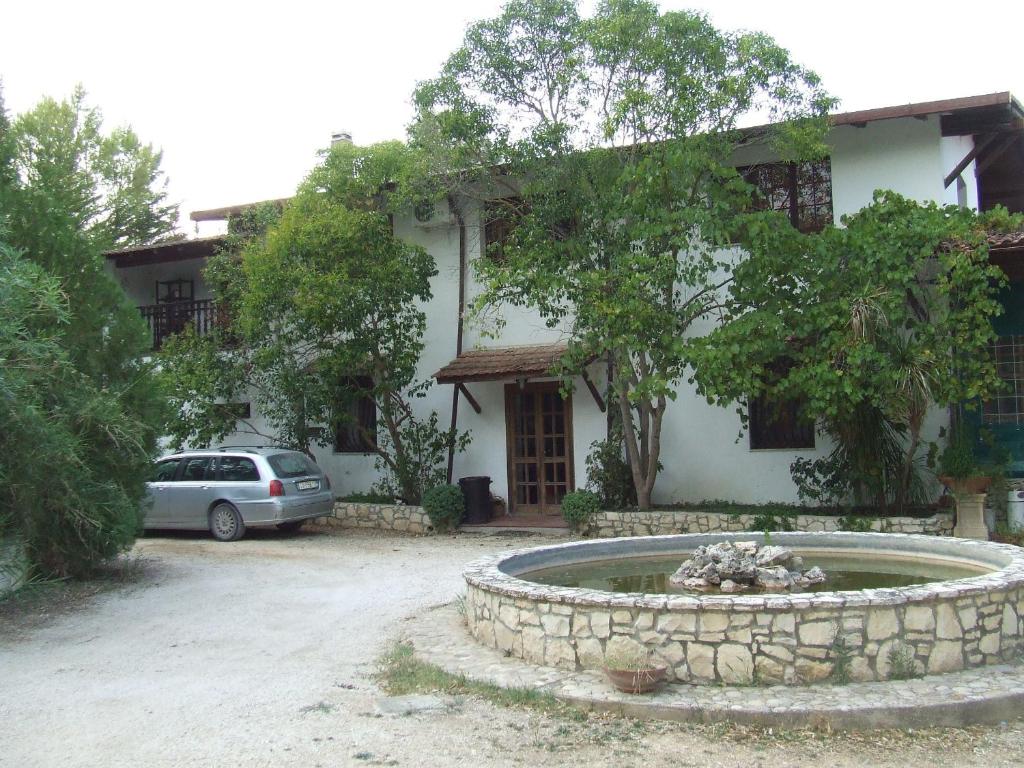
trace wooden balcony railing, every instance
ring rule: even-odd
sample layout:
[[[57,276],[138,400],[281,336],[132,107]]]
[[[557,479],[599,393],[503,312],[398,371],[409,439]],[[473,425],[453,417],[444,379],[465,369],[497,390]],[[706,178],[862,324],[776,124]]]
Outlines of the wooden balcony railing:
[[[172,302],[138,307],[141,315],[147,322],[151,331],[154,350],[159,350],[167,338],[191,327],[197,335],[207,335],[215,329],[226,325],[226,314],[211,300],[205,300]]]

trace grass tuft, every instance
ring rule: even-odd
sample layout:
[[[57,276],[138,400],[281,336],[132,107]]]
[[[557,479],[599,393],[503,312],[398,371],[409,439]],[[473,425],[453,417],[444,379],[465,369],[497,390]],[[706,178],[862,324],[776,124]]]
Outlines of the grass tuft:
[[[889,665],[889,679],[902,680],[917,678],[922,676],[916,667],[912,649],[904,645],[897,644],[890,647],[887,657]]]
[[[837,630],[833,641],[832,650],[833,665],[829,680],[834,684],[845,685],[850,683],[853,657],[853,650],[843,635]]]
[[[570,714],[574,718],[583,714],[560,702],[551,693],[520,687],[506,688],[470,680],[464,676],[451,674],[434,665],[423,662],[415,657],[412,645],[408,643],[398,643],[379,659],[375,680],[389,695],[406,695],[414,693],[437,692],[449,695],[471,695],[479,697],[497,705],[530,709],[550,714]]]

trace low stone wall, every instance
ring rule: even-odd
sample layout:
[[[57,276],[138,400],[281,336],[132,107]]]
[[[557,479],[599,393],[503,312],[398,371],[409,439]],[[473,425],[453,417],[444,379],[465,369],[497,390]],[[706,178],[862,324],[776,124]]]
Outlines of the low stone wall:
[[[719,513],[701,510],[680,511],[649,511],[599,512],[591,518],[583,533],[588,536],[605,538],[612,537],[728,532],[740,532],[749,530],[756,516],[748,514]],[[951,536],[954,528],[952,514],[943,512],[925,518],[907,517],[892,517],[876,519],[871,522],[871,529],[878,532],[920,534]],[[832,532],[840,530],[839,517],[824,515],[800,515],[790,520],[797,532]]]
[[[433,532],[433,526],[425,511],[421,507],[392,504],[378,504],[343,502],[335,502],[333,513],[330,517],[317,518],[314,524],[332,528],[365,528],[405,532],[416,534],[425,534]]]
[[[603,538],[637,536],[748,531],[753,522],[754,515],[737,515],[699,510],[681,511],[616,512],[602,511],[593,516],[582,533],[586,536]],[[331,516],[317,519],[315,524],[333,528],[366,528],[424,534],[433,532],[432,524],[421,507],[415,506],[345,502],[338,501]],[[951,513],[939,513],[927,518],[897,517],[872,520],[872,531],[951,536],[953,531],[953,517]],[[840,530],[838,517],[822,515],[801,515],[793,519],[795,530],[805,532],[832,532]]]
[[[731,538],[722,534],[610,539],[536,548],[482,558],[466,568],[468,627],[477,641],[536,664],[573,669],[602,669],[607,655],[648,653],[668,667],[671,680],[700,684],[803,683],[824,680],[832,674],[841,642],[848,655],[851,681],[885,680],[902,672],[934,674],[999,663],[1018,656],[1024,649],[1024,551],[1012,546],[959,539],[867,533],[775,533],[771,541],[798,551],[847,550],[982,564],[994,570],[974,577],[910,587],[841,592],[751,595],[670,595],[614,593],[588,589],[547,586],[517,578],[516,574],[543,568],[614,557],[672,555]],[[759,535],[747,534],[745,538],[762,541]]]

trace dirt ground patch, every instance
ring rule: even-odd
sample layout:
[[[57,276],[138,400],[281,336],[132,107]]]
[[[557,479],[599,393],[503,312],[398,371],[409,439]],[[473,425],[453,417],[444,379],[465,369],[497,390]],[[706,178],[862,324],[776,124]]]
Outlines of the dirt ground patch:
[[[15,592],[0,598],[0,640],[24,637],[59,618],[88,608],[96,597],[114,590],[123,591],[135,585],[146,586],[156,578],[158,568],[154,561],[133,555],[119,559],[102,567],[88,581],[60,580],[31,582]]]
[[[385,695],[372,678],[378,661],[422,609],[453,599],[462,591],[461,565],[479,555],[540,541],[480,533],[414,539],[365,533],[284,535],[266,532],[226,546],[196,534],[144,538],[133,551],[133,579],[83,587],[50,604],[43,594],[18,608],[0,606],[0,766],[336,766],[359,765],[448,766],[555,766],[567,764],[605,766],[905,766],[947,764],[988,766],[1024,764],[1024,722],[984,728],[833,734],[639,722],[613,717],[501,707],[470,696],[451,707],[409,715],[381,714],[379,703]]]

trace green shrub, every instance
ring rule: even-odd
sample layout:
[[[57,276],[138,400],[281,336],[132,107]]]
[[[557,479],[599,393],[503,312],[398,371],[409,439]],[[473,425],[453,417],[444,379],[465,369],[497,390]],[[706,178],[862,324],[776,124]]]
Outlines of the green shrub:
[[[404,416],[399,427],[401,451],[386,428],[379,428],[377,443],[380,453],[375,466],[382,479],[371,489],[371,493],[398,498],[410,505],[422,504],[425,490],[443,484],[446,479],[446,462],[449,449],[453,448],[458,453],[464,452],[470,441],[469,432],[440,428],[437,412],[431,412],[427,418],[417,418],[411,415]],[[425,390],[422,384],[410,390],[410,397],[421,397]],[[391,461],[384,458],[386,454]]]
[[[753,532],[791,531],[795,530],[794,522],[798,514],[796,511],[778,507],[766,506],[755,514],[747,530]]]
[[[841,505],[852,493],[852,486],[849,469],[839,452],[834,451],[828,456],[813,460],[802,457],[795,460],[790,466],[791,477],[796,486],[801,502],[832,506]]]
[[[846,516],[839,516],[838,521],[839,531],[856,532],[870,532],[874,530],[872,525],[876,518],[868,516],[851,514]]]
[[[562,515],[572,530],[581,531],[589,520],[601,507],[600,499],[596,493],[584,490],[568,493],[562,498],[561,509]]]
[[[160,425],[160,390],[150,365],[123,360],[120,369],[113,364],[105,377],[89,375],[71,354],[73,343],[63,335],[75,321],[59,280],[0,241],[0,390],[3,394],[0,410],[0,536],[10,536],[23,551],[11,554],[27,562],[31,578],[87,576],[103,561],[129,549],[141,528],[145,481]],[[134,375],[134,383],[123,380]]]
[[[437,531],[443,532],[457,527],[461,521],[464,513],[464,497],[459,487],[452,485],[441,485],[430,488],[424,492],[422,498],[422,506]]]
[[[587,490],[597,494],[604,508],[611,510],[623,509],[636,506],[636,495],[631,469],[624,456],[621,431],[615,428],[606,441],[596,441],[591,444],[591,451],[586,460]]]

